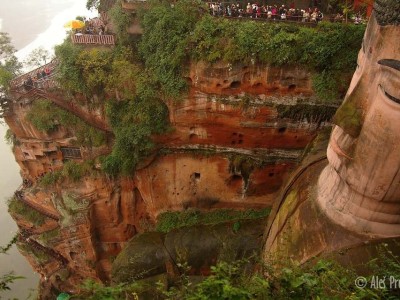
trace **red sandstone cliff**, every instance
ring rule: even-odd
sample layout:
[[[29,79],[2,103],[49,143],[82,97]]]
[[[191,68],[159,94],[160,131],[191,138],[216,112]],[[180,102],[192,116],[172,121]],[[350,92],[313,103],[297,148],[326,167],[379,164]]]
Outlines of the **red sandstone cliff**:
[[[86,148],[74,144],[75,136],[71,129],[61,127],[49,134],[41,133],[27,121],[26,116],[34,99],[19,97],[13,102],[12,113],[5,118],[17,141],[14,147],[15,158],[21,167],[22,177],[32,182],[21,191],[24,204],[45,215],[47,220],[40,228],[23,220],[23,216],[13,215],[23,233],[21,240],[25,239],[28,246],[20,246],[32,265],[42,276],[43,282],[49,282],[60,290],[72,291],[84,277],[109,281],[112,259],[118,254],[131,237],[150,228],[160,213],[169,210],[180,210],[192,207],[201,209],[228,208],[241,209],[271,207],[276,198],[281,185],[301,159],[304,150],[314,138],[324,118],[286,117],[278,112],[277,105],[286,106],[289,110],[297,105],[317,105],[311,86],[311,75],[305,71],[295,68],[282,69],[263,66],[218,65],[210,66],[201,63],[191,66],[188,78],[192,85],[187,98],[181,102],[168,103],[170,121],[175,130],[165,135],[154,137],[158,144],[154,155],[142,162],[131,179],[110,179],[98,169],[96,157],[110,151],[110,145],[99,148]],[[96,159],[91,172],[78,182],[67,179],[49,188],[42,187],[37,183],[43,174],[62,169],[65,162],[71,160],[80,163],[89,159]],[[56,230],[57,234],[43,242],[43,233]],[[89,124],[93,118],[87,110],[87,115],[78,115]]]

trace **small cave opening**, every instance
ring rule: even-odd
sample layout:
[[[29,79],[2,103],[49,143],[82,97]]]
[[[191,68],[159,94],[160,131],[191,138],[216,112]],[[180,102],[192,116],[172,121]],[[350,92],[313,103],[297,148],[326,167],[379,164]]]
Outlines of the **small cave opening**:
[[[269,177],[273,177],[274,175],[273,171],[272,173],[271,171],[269,174]]]
[[[69,253],[71,260],[75,260],[77,258],[78,254],[77,252],[70,251],[72,252]]]
[[[296,89],[296,85],[294,84],[290,84],[288,87],[288,91],[292,91]]]
[[[235,88],[239,88],[241,85],[240,81],[234,81],[230,84],[230,88],[235,89]]]
[[[189,140],[192,141],[197,139],[198,137],[198,135],[194,133],[193,133],[189,135]]]
[[[253,83],[253,87],[258,88],[256,87],[261,87],[262,85],[263,84],[259,82],[254,84]]]
[[[193,85],[193,79],[192,81],[191,77],[184,77],[184,78],[189,86]]]
[[[190,178],[192,181],[196,181],[196,182],[200,181],[201,175],[199,172],[194,172],[194,174],[193,172],[191,176],[190,174]]]
[[[278,129],[279,134],[280,133],[284,133],[287,129],[287,127],[281,127],[279,128]]]
[[[240,175],[235,174],[231,176],[230,176],[228,180],[227,181],[227,185],[234,188],[240,188],[242,186],[243,182],[243,177]]]

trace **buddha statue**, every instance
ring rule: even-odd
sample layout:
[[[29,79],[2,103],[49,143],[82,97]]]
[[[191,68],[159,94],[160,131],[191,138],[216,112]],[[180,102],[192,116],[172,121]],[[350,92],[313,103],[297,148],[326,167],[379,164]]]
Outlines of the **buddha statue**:
[[[276,253],[302,262],[319,255],[356,247],[366,243],[400,237],[400,44],[400,2],[395,0],[376,0],[373,13],[369,21],[358,57],[357,67],[343,103],[334,116],[334,126],[331,134],[327,151],[328,164],[317,167],[292,187],[292,191],[286,193],[282,203],[276,208],[266,232],[266,242],[264,248],[264,257]]]

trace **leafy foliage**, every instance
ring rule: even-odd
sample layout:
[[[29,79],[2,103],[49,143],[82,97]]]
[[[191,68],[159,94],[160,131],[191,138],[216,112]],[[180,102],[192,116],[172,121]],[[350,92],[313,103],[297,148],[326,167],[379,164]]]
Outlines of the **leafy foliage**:
[[[110,175],[114,176],[120,173],[127,175],[131,175],[140,159],[149,154],[153,148],[154,144],[150,137],[153,134],[158,134],[164,132],[166,128],[168,111],[165,105],[156,99],[147,99],[137,96],[135,100],[115,101],[109,101],[106,106],[106,110],[108,118],[115,135],[115,140],[112,153],[102,161],[102,166],[103,170]]]
[[[69,161],[65,163],[61,173],[63,177],[70,178],[73,182],[78,182],[84,175],[89,173],[91,170],[90,166],[87,164],[80,164],[73,161]]]
[[[31,223],[37,226],[39,226],[45,223],[46,218],[44,215],[28,206],[23,202],[14,197],[13,197],[8,200],[8,210],[10,214],[16,214],[22,216],[26,220]]]
[[[6,134],[5,133],[4,139],[8,145],[13,145],[17,142],[16,135],[10,130],[12,129],[7,129]]]
[[[210,16],[205,16],[197,23],[191,38],[191,52],[194,59],[207,61],[211,63],[221,60],[232,63],[239,62],[255,63],[259,62],[275,65],[289,65],[300,64],[316,73],[314,84],[315,89],[319,97],[323,100],[335,100],[341,96],[350,79],[343,80],[343,74],[347,74],[354,69],[359,48],[365,28],[361,26],[325,23],[321,23],[315,28],[307,28],[296,25],[278,24],[272,24],[251,21],[243,22],[214,18]]]
[[[89,175],[94,175],[94,168],[93,161],[88,160],[82,163],[78,163],[73,161],[68,161],[64,163],[63,169],[47,173],[42,177],[38,183],[42,187],[48,187],[61,182],[66,179],[70,179],[74,182],[77,182],[85,176],[91,174]]]
[[[14,274],[15,273],[11,272],[0,276],[0,291],[10,290],[10,284],[12,284],[15,280],[19,279],[23,279],[26,277],[14,275]]]
[[[131,23],[132,19],[131,14],[123,10],[121,3],[122,0],[118,0],[109,11],[108,13],[111,18],[112,22],[114,26],[114,30],[116,33],[120,44],[128,44],[130,40],[130,37],[127,31],[127,30]]]
[[[0,254],[6,254],[17,241],[18,237],[18,234],[16,234],[7,245],[3,247],[1,245],[0,250]]]
[[[111,71],[110,72],[111,76],[108,76],[108,79],[106,87],[107,92],[111,93],[115,92],[118,98],[127,99],[131,99],[136,95],[137,82],[141,71],[139,67],[135,62],[135,57],[133,51],[130,47],[119,47],[115,49],[114,58],[110,67]]]
[[[215,266],[211,267],[211,275],[199,282],[197,278],[194,282],[186,272],[191,268],[185,263],[176,263],[182,274],[179,279],[169,286],[159,281],[155,289],[153,286],[152,299],[160,299],[215,300],[224,299],[228,300],[264,299],[347,299],[351,300],[366,299],[397,299],[390,291],[383,289],[372,289],[367,286],[363,289],[355,287],[354,281],[357,275],[354,271],[343,267],[335,262],[327,260],[320,260],[309,264],[301,265],[289,260],[282,260],[277,263],[259,266],[259,272],[254,272],[248,260],[241,260],[230,263],[226,262],[220,262]],[[139,298],[145,289],[143,282],[139,281],[126,286],[120,285],[107,287],[91,282],[85,284],[83,294],[75,295],[71,299],[124,299],[130,295]],[[384,256],[388,264],[384,266],[382,275],[393,274],[399,269],[398,258],[394,259],[390,256]],[[98,298],[82,298],[83,295],[89,297],[96,295]]]
[[[264,63],[274,65],[301,65],[310,70],[315,72],[314,85],[317,94],[323,100],[335,100],[342,96],[344,91],[348,84],[350,77],[342,74],[349,74],[354,69],[365,26],[326,23],[322,22],[315,29],[296,25],[282,24],[272,24],[264,22],[247,21],[235,21],[222,18],[215,18],[206,13],[202,4],[187,0],[172,5],[167,2],[153,2],[151,8],[143,14],[141,22],[144,30],[142,39],[139,45],[139,50],[145,62],[146,69],[154,74],[156,84],[160,87],[163,96],[176,98],[187,87],[182,76],[185,63],[190,59],[199,60],[214,63],[221,60],[230,63],[242,62],[247,63]]]
[[[129,285],[120,285],[109,287],[103,285],[92,280],[86,280],[82,285],[80,294],[72,296],[70,299],[95,300],[103,300],[126,299],[139,299],[137,293],[142,290],[142,286],[136,283],[133,283]]]
[[[56,46],[55,50],[56,56],[59,60],[57,68],[58,79],[64,89],[74,92],[78,92],[89,96],[95,94],[101,94],[106,86],[108,77],[110,73],[113,52],[106,50],[102,50],[97,48],[84,50],[83,48],[72,44],[68,39],[63,44]]]
[[[71,39],[66,39],[62,44],[55,47],[55,54],[59,62],[57,66],[57,77],[62,87],[68,91],[86,93],[85,88],[85,83],[81,68],[78,63],[78,58],[83,49],[81,46],[75,45],[69,40]]]
[[[42,233],[39,237],[40,241],[44,244],[47,245],[52,242],[55,238],[59,237],[60,233],[60,229],[58,227],[56,228]]]
[[[20,72],[22,65],[23,64],[19,63],[15,55],[16,50],[11,43],[11,39],[8,34],[4,32],[0,32],[0,71],[1,69],[0,76],[0,88],[5,88],[6,87],[5,83],[7,83],[6,79],[10,76],[12,77],[18,75]]]
[[[42,66],[43,65],[48,63],[51,58],[50,53],[49,51],[42,47],[40,47],[31,51],[26,60],[25,59],[25,64],[33,68]]]
[[[110,74],[110,61],[112,61],[112,57],[113,53],[111,51],[107,51],[94,48],[94,49],[82,51],[78,54],[76,63],[80,71],[84,81],[85,85],[85,92],[91,94],[101,94],[107,82],[108,75]]]
[[[79,118],[67,111],[59,108],[53,104],[50,100],[40,99],[33,102],[32,106],[26,117],[37,129],[46,132],[51,132],[56,130],[60,125],[72,131],[75,135],[77,139],[77,144],[85,146],[92,146],[97,147],[102,145],[105,143],[106,137],[104,133],[88,125]]]
[[[139,45],[139,51],[143,58],[147,70],[154,74],[155,82],[160,89],[161,95],[167,97],[177,98],[186,87],[186,83],[182,76],[182,67],[189,57],[187,52],[188,38],[201,14],[203,5],[198,1],[186,0],[179,1],[172,5],[168,1],[154,2],[152,8],[144,13],[141,18],[141,24],[143,28],[143,34],[142,39]]]
[[[62,172],[58,170],[58,171],[49,172],[47,173],[42,177],[40,179],[38,183],[40,186],[44,187],[48,187],[57,183],[62,177]]]

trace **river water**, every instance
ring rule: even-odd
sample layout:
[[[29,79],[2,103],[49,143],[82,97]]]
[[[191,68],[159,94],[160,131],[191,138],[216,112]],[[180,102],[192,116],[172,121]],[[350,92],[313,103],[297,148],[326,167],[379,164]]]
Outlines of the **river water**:
[[[40,46],[52,52],[54,45],[62,43],[66,36],[66,32],[62,25],[78,16],[93,17],[97,13],[87,11],[85,7],[87,1],[83,0],[0,0],[0,32],[8,32],[12,39],[12,43],[17,50],[17,57],[23,62],[32,51]],[[17,231],[17,226],[8,213],[6,202],[21,183],[21,178],[19,174],[19,167],[15,160],[11,150],[11,146],[7,145],[4,139],[7,128],[5,124],[0,124],[0,246],[4,246],[10,241]],[[0,299],[26,299],[34,296],[39,277],[31,268],[25,259],[14,246],[7,255],[0,254],[0,276],[11,271],[26,278],[17,280],[11,286],[11,291],[0,292]]]

